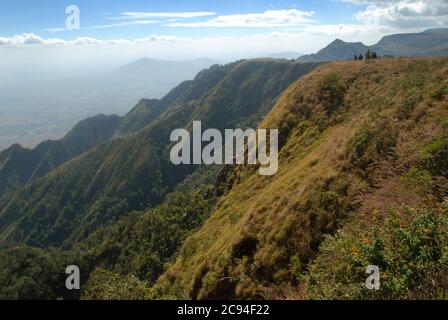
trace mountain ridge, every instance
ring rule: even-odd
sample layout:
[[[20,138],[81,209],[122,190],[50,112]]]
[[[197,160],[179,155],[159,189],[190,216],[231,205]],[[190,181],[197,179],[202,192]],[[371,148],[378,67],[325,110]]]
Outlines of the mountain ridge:
[[[24,148],[20,144],[15,144],[7,149],[0,152],[0,198],[4,197],[30,182],[32,179],[41,177],[60,166],[66,162],[77,157],[101,144],[123,135],[137,131],[145,126],[149,123],[163,111],[164,100],[154,100],[142,99],[131,111],[124,116],[112,115],[108,116],[101,114],[86,119],[81,121],[77,124],[60,140],[49,140],[42,142],[32,149]]]
[[[443,256],[448,238],[445,228],[448,190],[444,187],[448,173],[444,170],[448,128],[446,58],[396,58],[370,62],[358,61],[335,62],[321,66],[289,87],[259,128],[279,128],[281,138],[278,174],[271,177],[260,177],[254,168],[242,165],[236,168],[229,190],[220,200],[214,211],[197,232],[186,239],[174,263],[170,265],[147,296],[151,299],[338,299],[372,299],[372,292],[365,288],[365,268],[369,265],[378,265],[386,276],[382,281],[383,289],[373,296],[379,299],[411,299],[419,296],[423,287],[427,298],[443,297],[443,289],[430,284],[443,276],[446,260]],[[415,258],[422,272],[411,279],[404,276],[404,270],[415,270]],[[395,286],[398,281],[403,285]]]
[[[168,191],[192,172],[195,168],[174,166],[169,161],[170,132],[178,128],[189,128],[193,120],[202,120],[205,125],[219,129],[241,126],[255,126],[262,116],[267,113],[280,93],[299,77],[313,69],[317,64],[305,64],[297,62],[259,59],[238,62],[222,66],[214,66],[199,73],[194,80],[182,84],[172,91],[176,95],[164,97],[170,103],[160,115],[142,129],[127,135],[117,137],[112,141],[100,145],[79,157],[68,162],[41,178],[34,180],[6,201],[0,210],[0,227],[1,239],[15,242],[22,241],[35,246],[67,246],[83,238],[102,225],[134,210],[142,210],[160,203]],[[247,99],[247,92],[251,92],[251,99]]]
[[[412,33],[396,34],[385,36],[375,45],[367,46],[360,42],[345,42],[339,39],[335,40],[324,48],[313,54],[303,56],[298,58],[299,61],[307,62],[316,61],[323,62],[343,60],[352,60],[356,54],[358,57],[360,54],[364,55],[368,50],[375,51],[378,55],[409,56],[444,56],[448,55],[448,29],[443,28],[441,29],[431,29],[418,33]]]

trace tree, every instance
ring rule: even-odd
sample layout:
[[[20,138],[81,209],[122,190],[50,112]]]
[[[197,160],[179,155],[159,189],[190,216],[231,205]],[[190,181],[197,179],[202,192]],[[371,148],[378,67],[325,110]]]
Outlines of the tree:
[[[363,60],[364,58],[362,54],[360,54],[358,60]]]
[[[376,52],[373,52],[372,55],[372,59],[378,59],[378,56]]]
[[[357,61],[358,60],[358,56],[356,55],[354,55],[354,60]]]

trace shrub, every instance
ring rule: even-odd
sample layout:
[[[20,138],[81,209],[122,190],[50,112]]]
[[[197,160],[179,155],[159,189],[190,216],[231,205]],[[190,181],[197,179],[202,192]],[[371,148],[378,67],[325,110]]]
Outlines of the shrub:
[[[423,170],[419,168],[415,167],[412,167],[407,173],[402,176],[401,180],[406,183],[415,188],[417,188],[422,189],[424,193],[427,193],[432,178],[431,174],[427,170]]]
[[[293,255],[290,260],[289,268],[289,272],[291,276],[293,279],[297,279],[300,275],[302,272],[302,264],[299,256],[297,255]]]
[[[413,91],[412,92],[408,94],[398,106],[397,109],[397,115],[399,119],[404,120],[402,119],[407,119],[416,106],[421,100],[421,96],[418,92]]]
[[[445,137],[441,137],[434,140],[426,149],[423,156],[422,163],[423,167],[429,171],[436,176],[441,176],[448,177],[448,139]]]
[[[323,102],[324,106],[329,113],[334,111],[338,106],[342,104],[347,88],[347,86],[344,80],[340,75],[335,72],[330,72],[323,76],[319,83],[319,98],[321,102]]]
[[[350,232],[340,233],[327,238],[320,250],[321,254],[309,267],[309,272],[300,278],[306,287],[309,298],[342,299],[366,299],[371,298],[386,299],[443,298],[445,293],[448,288],[446,278],[444,283],[439,281],[445,277],[439,271],[447,270],[448,260],[448,205],[446,203],[436,208],[420,208],[419,210],[407,209],[401,214],[394,212],[386,220],[384,225],[375,227],[367,231],[361,231],[357,228]],[[373,292],[365,288],[365,281],[368,276],[365,272],[368,265],[376,265],[380,268],[381,276],[381,287],[379,291]]]
[[[447,80],[443,82],[436,87],[431,94],[431,97],[436,100],[442,101],[444,98],[448,93],[448,80]]]
[[[366,127],[359,130],[351,140],[349,141],[347,149],[347,155],[350,162],[361,169],[364,170],[375,162],[377,158],[392,154],[397,141],[398,136],[397,132],[387,120],[384,120],[375,125]]]
[[[81,299],[86,300],[143,300],[149,289],[147,288],[145,283],[140,281],[135,276],[124,276],[102,269],[98,269],[91,274],[87,283],[82,292]]]

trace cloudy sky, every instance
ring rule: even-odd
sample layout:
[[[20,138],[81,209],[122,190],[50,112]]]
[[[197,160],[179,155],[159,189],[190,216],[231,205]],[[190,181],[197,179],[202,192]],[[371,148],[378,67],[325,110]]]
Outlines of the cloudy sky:
[[[67,1],[41,0],[0,1],[0,72],[29,77],[30,70],[60,70],[63,75],[85,69],[100,69],[122,64],[144,56],[153,58],[178,60],[205,57],[228,60],[286,51],[306,53],[315,52],[336,38],[348,41],[361,41],[367,44],[376,43],[382,36],[393,33],[422,31],[427,28],[448,27],[448,0],[299,0],[295,1],[273,0],[228,0],[224,1],[186,0],[73,0]],[[67,30],[66,21],[68,17],[66,10],[69,5],[76,5],[80,12],[80,29]]]

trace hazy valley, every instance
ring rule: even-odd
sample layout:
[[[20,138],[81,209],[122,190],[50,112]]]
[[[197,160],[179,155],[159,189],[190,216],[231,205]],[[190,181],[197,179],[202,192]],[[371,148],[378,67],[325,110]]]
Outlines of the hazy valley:
[[[18,84],[0,86],[0,109],[2,113],[0,120],[0,150],[4,149],[17,142],[26,147],[32,147],[45,140],[62,138],[78,121],[101,113],[109,115],[114,114],[123,115],[129,111],[129,106],[135,105],[140,99],[147,98],[154,99],[162,97],[178,84],[186,80],[191,80],[201,70],[219,62],[211,59],[199,59],[182,62],[166,61],[144,58],[126,65],[109,71],[91,73],[83,76],[58,78],[53,80],[40,80],[41,74],[36,74],[34,78]]]

